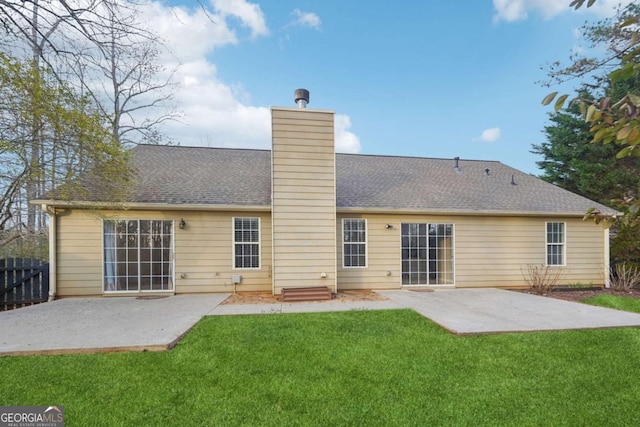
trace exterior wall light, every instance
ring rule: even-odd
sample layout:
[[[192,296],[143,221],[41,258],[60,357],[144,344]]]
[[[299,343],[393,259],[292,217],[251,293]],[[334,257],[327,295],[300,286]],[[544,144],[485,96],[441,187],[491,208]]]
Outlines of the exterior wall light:
[[[185,229],[186,227],[186,223],[184,219],[181,219],[179,223],[179,225],[178,223],[180,229]]]
[[[386,224],[385,227],[387,229],[392,229],[394,226],[391,224]]]

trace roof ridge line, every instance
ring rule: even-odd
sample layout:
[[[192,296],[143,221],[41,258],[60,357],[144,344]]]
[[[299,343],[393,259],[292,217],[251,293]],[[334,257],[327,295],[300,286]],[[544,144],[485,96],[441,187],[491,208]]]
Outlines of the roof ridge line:
[[[219,150],[227,150],[248,151],[252,151],[271,152],[271,149],[257,148],[231,147],[221,147],[199,146],[189,146],[177,145],[157,144],[153,144],[141,143],[135,145],[132,149],[140,147],[151,147],[155,148],[159,147],[166,148],[196,149]]]
[[[162,144],[157,144],[141,143],[136,145],[133,149],[140,147],[159,148],[159,147],[166,148],[193,149],[222,150],[252,151],[259,152],[271,152],[271,149],[263,148],[228,147],[195,146],[172,145]],[[414,159],[437,160],[447,161],[451,160],[455,160],[455,158],[421,156],[399,155],[390,155],[366,153],[348,153],[336,152],[335,155],[346,156],[379,157],[386,158],[401,158]],[[460,158],[459,161],[470,162],[497,163],[504,164],[497,160],[469,159]]]
[[[336,155],[355,156],[375,157],[396,158],[421,159],[430,160],[434,160],[453,161],[456,159],[453,157],[450,158],[446,157],[434,157],[420,156],[398,155],[368,154],[370,153],[342,153],[336,152]],[[471,162],[497,163],[504,164],[498,160],[468,159],[458,158],[460,161]]]

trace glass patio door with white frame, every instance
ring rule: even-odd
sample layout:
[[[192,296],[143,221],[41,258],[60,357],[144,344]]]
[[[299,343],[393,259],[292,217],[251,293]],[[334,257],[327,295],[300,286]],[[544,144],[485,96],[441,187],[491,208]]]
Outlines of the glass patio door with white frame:
[[[174,291],[173,220],[104,220],[104,280],[103,284],[105,292],[117,292]]]
[[[427,223],[402,223],[401,228],[402,286],[439,285],[454,285],[454,252],[453,243],[454,229],[453,224]]]

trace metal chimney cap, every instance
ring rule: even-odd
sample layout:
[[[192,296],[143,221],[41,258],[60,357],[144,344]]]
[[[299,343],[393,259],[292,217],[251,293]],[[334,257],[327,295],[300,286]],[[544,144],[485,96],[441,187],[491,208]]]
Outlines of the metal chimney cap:
[[[306,108],[306,106],[309,102],[310,96],[309,91],[301,88],[302,89],[296,89],[294,93],[294,99],[299,108]]]

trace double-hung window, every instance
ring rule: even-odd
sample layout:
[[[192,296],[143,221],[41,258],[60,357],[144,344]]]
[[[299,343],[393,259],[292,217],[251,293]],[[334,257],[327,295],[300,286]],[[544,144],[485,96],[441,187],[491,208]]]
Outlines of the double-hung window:
[[[367,240],[366,219],[351,219],[345,218],[343,221],[343,267],[348,268],[358,267],[362,268],[367,266],[367,258],[366,254]]]
[[[233,219],[233,235],[234,257],[234,269],[260,269],[260,222],[259,218],[249,217],[237,217]]]
[[[562,266],[566,264],[566,253],[565,246],[566,242],[565,227],[565,222],[546,222],[546,264],[549,266]]]

